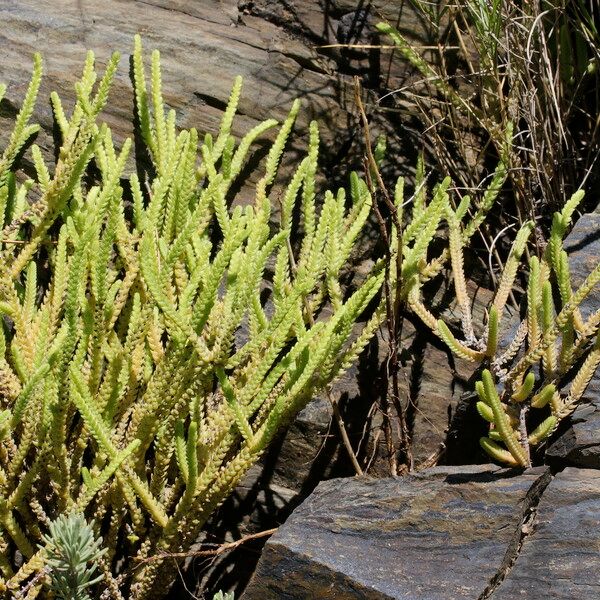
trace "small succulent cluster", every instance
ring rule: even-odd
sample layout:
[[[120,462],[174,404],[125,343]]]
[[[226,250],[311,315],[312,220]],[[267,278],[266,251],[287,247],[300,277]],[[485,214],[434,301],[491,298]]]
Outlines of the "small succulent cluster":
[[[580,190],[554,216],[550,239],[540,257],[533,255],[529,261],[525,316],[505,350],[501,353],[498,345],[502,318],[529,238],[534,228],[533,222],[526,222],[516,235],[493,300],[488,310],[486,327],[480,338],[475,335],[464,269],[464,249],[473,230],[472,223],[463,223],[470,200],[467,196],[454,211],[447,201],[441,210],[436,207],[438,191],[423,213],[430,216],[422,222],[436,221],[436,228],[443,216],[448,230],[448,247],[422,271],[419,280],[408,292],[408,303],[413,310],[445,343],[455,355],[482,365],[481,379],[475,384],[479,400],[477,410],[490,425],[489,435],[480,440],[481,446],[495,460],[514,467],[531,467],[531,450],[555,431],[560,421],[573,412],[600,362],[600,309],[584,321],[578,307],[600,281],[600,262],[576,291],[572,289],[568,258],[563,248],[563,238],[570,225],[573,213],[584,196]],[[431,272],[435,272],[449,254],[456,298],[461,314],[462,340],[458,339],[444,321],[435,317],[425,306],[420,295],[420,286]],[[481,206],[486,206],[492,198],[490,191],[500,185],[506,170],[502,162]],[[565,383],[571,380],[568,392],[562,392]]]

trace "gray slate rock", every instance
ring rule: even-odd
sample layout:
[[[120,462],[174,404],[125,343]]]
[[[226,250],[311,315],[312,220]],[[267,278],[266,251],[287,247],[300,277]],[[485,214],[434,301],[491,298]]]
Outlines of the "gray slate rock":
[[[546,452],[548,458],[555,463],[585,467],[600,468],[600,373],[596,372],[589,385],[580,404],[571,417],[572,425]],[[600,260],[600,213],[582,215],[566,239],[564,246],[569,255],[570,270],[574,289],[578,288]],[[587,319],[594,312],[600,309],[600,285],[596,287],[584,301],[581,306],[582,316]]]
[[[532,533],[526,537],[513,568],[492,596],[491,600],[514,600],[520,598],[531,600],[589,600],[600,597],[600,552],[600,473],[595,470],[568,468],[555,477],[542,495]]]
[[[598,263],[600,255],[600,213],[589,213],[581,216],[565,240],[564,247],[569,255],[569,265],[574,289],[578,288]],[[596,287],[583,302],[580,307],[582,316],[586,319],[600,308],[600,287]]]
[[[242,600],[323,599],[365,599],[446,600],[478,598],[497,575],[506,569],[517,549],[523,520],[534,505],[550,477],[549,471],[543,468],[534,469],[520,476],[513,476],[511,471],[490,464],[464,467],[439,467],[401,478],[332,480],[321,484],[267,543],[255,574]]]
[[[69,110],[75,98],[73,84],[79,79],[87,48],[94,50],[100,72],[113,51],[121,51],[122,58],[103,117],[111,127],[117,146],[133,133],[131,123],[133,99],[129,77],[129,60],[135,32],[141,34],[149,66],[151,49],[161,51],[163,90],[166,107],[176,110],[178,126],[197,128],[200,134],[216,133],[236,75],[244,76],[244,87],[233,129],[234,135],[239,138],[259,122],[267,118],[284,119],[295,97],[304,102],[297,128],[302,134],[292,139],[288,167],[305,151],[308,121],[318,119],[321,127],[323,164],[335,165],[338,172],[336,182],[347,182],[339,164],[350,155],[348,169],[360,165],[362,136],[354,110],[352,75],[370,76],[369,106],[388,90],[383,84],[395,87],[408,70],[402,61],[393,61],[389,82],[379,75],[387,72],[390,50],[372,52],[366,57],[345,56],[341,50],[320,47],[337,42],[336,33],[342,15],[350,12],[349,2],[331,1],[326,12],[319,0],[305,0],[294,2],[245,2],[241,0],[106,0],[101,3],[67,0],[0,0],[2,59],[0,63],[0,82],[7,84],[7,95],[0,112],[0,141],[4,140],[23,98],[31,73],[33,52],[40,52],[44,60],[44,76],[34,117],[43,127],[36,141],[49,160],[52,155],[53,115],[47,100],[51,91],[57,90]],[[373,116],[373,130],[386,132],[399,164],[411,146],[401,123],[391,123],[386,113]],[[375,19],[385,18],[395,23],[402,3],[379,0],[369,3],[369,28]],[[413,11],[403,10],[403,30],[417,36],[423,32]],[[241,201],[252,199],[252,189],[242,189]]]

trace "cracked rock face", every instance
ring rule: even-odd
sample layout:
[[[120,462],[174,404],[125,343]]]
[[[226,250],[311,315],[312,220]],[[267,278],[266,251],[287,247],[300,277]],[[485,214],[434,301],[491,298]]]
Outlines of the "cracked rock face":
[[[491,598],[495,600],[537,599],[588,600],[600,597],[600,580],[598,576],[600,565],[600,471],[588,469],[567,468],[556,476],[545,490],[539,503],[532,531],[524,540],[515,564]]]
[[[372,2],[361,18],[352,18],[351,2],[330,1],[326,12],[319,0],[256,3],[233,0],[107,0],[98,3],[87,0],[10,0],[0,3],[2,55],[0,81],[7,85],[7,95],[0,112],[0,142],[6,134],[23,97],[30,77],[33,52],[40,52],[44,59],[44,76],[35,115],[43,128],[36,143],[51,157],[53,117],[48,100],[51,91],[57,90],[68,109],[76,97],[72,86],[80,77],[87,49],[94,50],[100,71],[114,50],[123,54],[104,116],[118,144],[133,133],[131,122],[133,100],[128,69],[134,34],[141,33],[148,65],[152,48],[161,51],[164,104],[176,111],[178,126],[196,128],[201,133],[216,133],[236,75],[243,75],[244,87],[232,133],[239,138],[259,122],[269,118],[284,119],[295,97],[303,101],[296,138],[289,160],[297,163],[298,153],[305,150],[307,123],[318,118],[324,143],[322,148],[323,164],[338,165],[351,149],[357,166],[361,164],[357,150],[363,138],[356,125],[352,75],[359,74],[367,79],[371,103],[395,85],[406,68],[397,60],[388,75],[389,50],[348,55],[338,48],[320,49],[324,45],[337,43],[336,30],[343,28],[345,41],[361,42],[364,29],[372,30],[373,19],[385,18],[395,22],[400,4],[381,0]],[[412,148],[410,165],[415,154],[414,145],[403,141],[402,125],[384,116],[374,118],[374,126],[386,128],[389,145]],[[403,27],[414,36],[420,28],[413,14],[403,11]],[[252,198],[251,189],[241,194]]]
[[[514,476],[514,472],[491,465],[464,467],[439,467],[402,478],[333,480],[322,483],[267,543],[253,579],[243,596],[244,600],[364,598],[368,599],[443,600],[483,598],[494,592],[518,552],[527,524],[550,477],[546,468],[533,469],[520,476]]]
[[[481,600],[546,600],[550,599],[587,600],[600,597],[599,569],[600,565],[600,471],[569,468],[552,478],[547,468],[533,469],[522,474],[488,465],[466,467],[440,467],[402,478],[374,480],[346,479],[323,482],[267,543],[257,570],[242,600],[318,599]]]

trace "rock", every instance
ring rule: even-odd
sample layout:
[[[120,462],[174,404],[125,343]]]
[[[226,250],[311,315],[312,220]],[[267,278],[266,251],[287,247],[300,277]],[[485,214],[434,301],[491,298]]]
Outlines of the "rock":
[[[595,470],[568,468],[556,476],[545,490],[536,511],[536,516],[531,533],[524,538],[523,544],[515,563],[495,593],[491,594],[491,600],[513,600],[520,598],[531,600],[587,600],[600,597],[600,581],[598,577],[600,566],[600,473]]]
[[[589,213],[581,216],[564,242],[564,248],[569,256],[569,266],[574,291],[578,288],[598,263],[600,254],[600,213]],[[600,286],[596,286],[579,307],[585,320],[600,308]]]
[[[255,574],[242,600],[336,598],[422,600],[484,599],[503,600],[522,598],[529,600],[586,600],[600,596],[600,586],[597,575],[600,565],[600,472],[590,469],[567,468],[552,479],[547,468],[532,469],[521,474],[489,465],[462,467],[440,467],[402,478],[373,480],[363,479],[334,480],[322,483],[267,543]]]
[[[561,465],[572,465],[591,468],[600,469],[600,397],[598,388],[598,376],[596,374],[586,393],[587,402],[578,407],[570,418],[570,425],[567,429],[546,451],[546,456],[550,464]],[[591,390],[592,383],[595,383],[596,390]]]
[[[560,465],[571,465],[585,467],[600,468],[600,375],[597,371],[589,384],[580,404],[571,417],[570,421],[571,425],[545,452],[551,462]],[[600,213],[583,214],[566,239],[564,246],[569,255],[569,262],[574,291],[578,288],[598,263],[600,254]],[[586,319],[600,308],[600,286],[596,286],[581,305],[582,316]]]
[[[246,600],[337,598],[435,600],[474,599],[479,597],[499,573],[506,569],[518,547],[522,524],[550,479],[549,471],[544,468],[533,469],[519,476],[508,470],[490,465],[464,467],[439,467],[401,478],[333,480],[321,483],[314,492],[291,516],[266,545],[255,575],[242,598]]]
[[[341,157],[349,170],[361,165],[363,139],[355,113],[352,75],[361,74],[368,79],[370,107],[407,68],[401,61],[394,61],[388,74],[389,51],[371,50],[355,57],[338,48],[325,49],[320,46],[337,43],[336,32],[345,22],[346,39],[359,43],[357,24],[347,16],[355,9],[350,2],[329,2],[326,11],[318,0],[285,3],[265,1],[207,0],[189,3],[184,0],[106,1],[102,3],[24,0],[1,3],[3,59],[0,65],[0,82],[7,83],[7,94],[0,115],[0,141],[5,138],[28,85],[34,51],[43,54],[45,74],[35,115],[43,128],[37,141],[49,160],[53,156],[52,137],[53,116],[47,99],[51,91],[57,90],[68,108],[75,99],[73,85],[80,75],[87,48],[95,51],[99,68],[104,65],[113,51],[120,51],[123,56],[104,115],[118,144],[132,134],[131,117],[133,102],[129,73],[129,60],[135,32],[141,34],[150,64],[150,50],[157,48],[161,53],[164,103],[175,110],[179,127],[196,127],[200,133],[216,132],[236,74],[244,76],[244,87],[232,133],[238,137],[266,118],[284,119],[294,98],[302,98],[303,105],[298,126],[301,135],[294,138],[288,160],[293,164],[306,146],[307,121],[318,118],[323,139],[322,162],[328,184],[346,183],[347,172],[340,168]],[[372,123],[375,130],[386,131],[395,166],[407,159],[411,169],[415,152],[413,144],[407,142],[405,123],[391,123],[387,115],[375,110]],[[383,17],[395,22],[400,6],[379,0],[362,9],[361,27],[372,29],[373,20]],[[414,35],[423,30],[412,11],[403,10],[403,26]]]

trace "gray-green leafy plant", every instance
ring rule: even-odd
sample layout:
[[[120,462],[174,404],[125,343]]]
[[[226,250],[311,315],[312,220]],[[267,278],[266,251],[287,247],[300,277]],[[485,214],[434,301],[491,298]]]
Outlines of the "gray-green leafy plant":
[[[210,516],[286,423],[317,393],[333,381],[361,352],[380,322],[381,310],[361,326],[356,323],[381,287],[384,271],[380,262],[352,294],[341,285],[341,275],[372,207],[367,185],[354,174],[348,198],[344,190],[326,191],[318,209],[314,179],[318,167],[319,135],[316,123],[311,123],[308,150],[280,191],[272,191],[284,148],[300,107],[297,101],[275,135],[251,203],[232,205],[232,198],[254,141],[279,124],[271,119],[256,126],[238,142],[230,133],[243,82],[237,78],[217,136],[200,138],[194,129],[176,131],[174,111],[164,109],[159,53],[153,52],[149,90],[138,36],[133,57],[137,118],[151,163],[143,177],[127,171],[131,139],[117,148],[107,125],[98,122],[120,57],[113,55],[101,79],[95,71],[93,53],[88,55],[70,114],[55,93],[50,97],[61,140],[57,162],[49,166],[35,143],[29,150],[36,174],[30,179],[16,179],[16,160],[38,127],[29,124],[42,73],[41,59],[36,56],[32,81],[0,165],[0,588],[14,591],[32,584],[27,597],[36,597],[35,575],[48,566],[47,553],[36,550],[51,522],[62,514],[79,513],[93,521],[95,534],[102,537],[105,582],[112,594],[140,600],[161,594],[174,575],[166,554],[188,550]]]
[[[48,569],[51,589],[58,600],[89,600],[90,598],[86,590],[102,579],[102,575],[94,577],[98,567],[97,562],[107,550],[101,548],[102,538],[96,539],[92,528],[80,513],[72,513],[68,515],[63,514],[49,524],[49,534],[42,536],[45,544],[42,550],[45,562]]]

